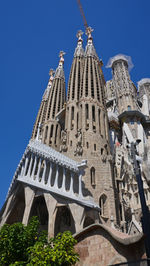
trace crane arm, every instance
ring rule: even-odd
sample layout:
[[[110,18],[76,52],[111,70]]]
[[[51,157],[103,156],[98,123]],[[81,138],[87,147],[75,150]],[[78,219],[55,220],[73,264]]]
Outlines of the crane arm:
[[[85,28],[86,30],[88,27],[88,26],[84,13],[80,0],[77,0],[78,5],[80,10],[81,16],[82,16]]]

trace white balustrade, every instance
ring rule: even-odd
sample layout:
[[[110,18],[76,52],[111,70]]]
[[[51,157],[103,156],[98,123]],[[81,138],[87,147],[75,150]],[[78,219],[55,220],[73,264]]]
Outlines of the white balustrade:
[[[32,171],[31,178],[33,181],[34,177],[35,171],[37,164],[37,156],[35,155],[34,163]]]
[[[37,179],[39,182],[39,178],[41,167],[42,159],[40,157],[39,159],[38,168],[37,175]]]
[[[21,167],[21,174],[19,175],[23,176],[24,174],[25,163],[25,159],[23,159]]]
[[[57,188],[58,190],[58,181],[59,169],[57,164],[56,167],[56,174],[54,184],[54,188]]]
[[[70,187],[69,191],[72,196],[74,194],[73,189],[73,184],[74,178],[73,180],[74,176],[74,173],[71,172],[70,175],[70,180],[71,178],[70,183]]]
[[[50,166],[48,178],[47,183],[48,187],[51,187],[51,182],[52,174],[52,170],[53,166],[51,162],[50,161]]]
[[[31,169],[33,160],[33,154],[31,154],[29,166],[27,174],[30,178],[31,173]]]
[[[25,160],[24,174],[25,176],[26,174],[27,168],[29,159],[29,155],[26,155]]]
[[[41,182],[44,186],[45,184],[45,177],[47,166],[47,161],[45,160],[44,168],[41,180]]]
[[[37,143],[30,143],[33,144],[29,146],[21,162],[20,163],[14,176],[14,180],[16,179],[19,181],[29,185],[37,187],[39,189],[43,189],[50,192],[54,193],[66,198],[77,201],[86,206],[97,208],[99,208],[98,205],[88,199],[83,197],[82,190],[82,177],[83,173],[82,166],[84,167],[85,163],[81,162],[80,164],[63,155],[62,155],[50,148],[45,145],[39,148],[39,143],[35,145]],[[74,191],[74,186],[75,178],[79,178],[78,192],[78,196]],[[66,183],[68,174],[70,174],[70,184],[69,191],[66,190]],[[62,182],[60,187],[58,187],[59,175],[62,175],[61,166],[63,170]],[[51,185],[51,180],[54,176],[54,186]],[[41,171],[42,162],[44,162],[44,167],[43,172]],[[56,166],[56,173],[54,174],[55,171],[53,166]],[[75,173],[78,174],[78,177],[75,176]],[[47,178],[46,172],[49,176]],[[42,176],[40,176],[41,172],[42,172]],[[48,171],[48,166],[49,168],[49,174]],[[39,154],[38,152],[39,149]]]
[[[63,166],[63,175],[62,188],[61,188],[63,192],[67,190],[65,189],[66,177],[66,170]]]

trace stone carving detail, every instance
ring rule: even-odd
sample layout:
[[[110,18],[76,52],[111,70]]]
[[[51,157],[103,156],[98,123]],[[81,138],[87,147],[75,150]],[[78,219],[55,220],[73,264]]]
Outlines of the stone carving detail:
[[[78,156],[76,155],[81,156],[83,152],[82,143],[82,133],[80,128],[77,132],[77,134],[75,135],[77,139],[76,151],[75,149],[74,154],[76,156]]]
[[[64,151],[65,153],[67,150],[67,134],[66,130],[62,130],[61,135],[61,143],[62,143],[60,147],[60,152]]]
[[[106,143],[103,147],[102,149],[101,147],[101,154],[102,162],[105,163],[106,163],[108,155],[108,147]]]

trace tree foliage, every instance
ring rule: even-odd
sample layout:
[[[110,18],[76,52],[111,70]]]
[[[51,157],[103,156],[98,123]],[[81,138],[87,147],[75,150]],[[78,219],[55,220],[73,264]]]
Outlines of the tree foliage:
[[[76,244],[76,240],[72,236],[71,232],[67,231],[63,233],[59,233],[55,238],[51,238],[48,242],[47,236],[47,232],[43,231],[39,233],[39,222],[36,216],[32,218],[27,226],[25,226],[21,223],[16,223],[11,225],[5,224],[0,230],[0,265],[22,266],[26,265],[30,266],[35,265],[50,265],[54,266],[61,265],[67,266],[75,264],[79,260],[79,256],[74,250],[74,245]]]

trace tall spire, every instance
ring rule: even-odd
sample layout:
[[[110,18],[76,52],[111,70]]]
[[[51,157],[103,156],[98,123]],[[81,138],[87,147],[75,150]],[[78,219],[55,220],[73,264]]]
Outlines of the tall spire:
[[[75,50],[74,57],[83,56],[84,56],[84,50],[82,46],[83,41],[82,37],[83,33],[82,30],[80,30],[76,33],[78,34],[76,35],[78,39],[78,43],[76,49]]]
[[[86,32],[87,37],[88,35],[87,43],[85,51],[85,56],[92,56],[97,58],[98,60],[98,56],[96,52],[95,48],[93,44],[93,40],[92,33],[94,31],[91,27],[87,27]]]
[[[59,57],[60,57],[59,64],[56,70],[55,74],[55,78],[58,77],[56,78],[61,78],[65,79],[63,66],[64,64],[64,58],[65,52],[61,51],[60,50]]]
[[[53,70],[49,71],[51,76],[49,82],[50,87],[51,85],[50,91],[48,97],[47,106],[45,112],[45,121],[43,126],[42,129],[43,134],[42,135],[42,141],[46,144],[54,148],[55,149],[59,150],[60,136],[60,126],[56,120],[56,114],[61,111],[64,105],[65,99],[65,79],[63,66],[64,64],[64,57],[63,57],[65,53],[62,50],[59,54],[60,60],[53,79]],[[52,85],[51,83],[52,80]]]
[[[75,49],[74,56],[71,68],[69,79],[68,88],[67,99],[70,100],[74,100],[74,99],[78,101],[79,99],[80,89],[82,74],[83,70],[84,58],[84,50],[82,46],[83,41],[82,38],[83,32],[80,30],[79,30],[76,35],[78,39],[77,46]]]
[[[50,89],[52,86],[53,81],[54,77],[54,75],[55,71],[52,69],[50,69],[49,74],[50,77],[48,83],[47,87],[43,95],[43,99],[41,100],[47,100],[50,90]]]
[[[45,121],[46,117],[45,118],[47,108],[49,93],[50,95],[50,89],[51,89],[54,77],[53,74],[54,76],[54,70],[52,69],[50,69],[49,73],[50,77],[48,83],[47,88],[46,88],[44,93],[42,99],[38,113],[36,119],[33,129],[32,134],[32,139],[38,138],[42,131],[42,126]],[[39,126],[40,124],[40,128]]]

